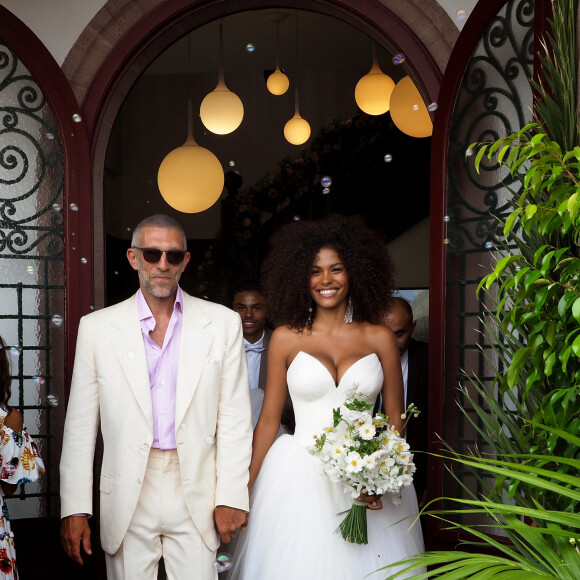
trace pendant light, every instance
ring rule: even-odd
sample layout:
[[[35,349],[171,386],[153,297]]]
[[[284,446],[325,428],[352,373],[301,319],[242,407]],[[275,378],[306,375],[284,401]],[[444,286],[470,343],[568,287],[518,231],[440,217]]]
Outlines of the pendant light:
[[[284,131],[284,135],[288,142],[294,145],[301,145],[307,141],[310,136],[311,131],[309,123],[301,117],[299,110],[298,71],[298,12],[296,18],[296,74],[295,97],[295,115],[285,124]]]
[[[370,115],[381,115],[389,111],[391,95],[395,86],[394,81],[387,75],[383,73],[378,63],[376,47],[376,43],[373,42],[373,64],[370,72],[359,80],[355,88],[355,100],[360,109],[364,112]]]
[[[171,151],[163,160],[158,171],[158,186],[164,200],[173,208],[184,213],[199,213],[209,208],[218,200],[222,193],[224,185],[224,172],[221,164],[216,156],[209,150],[198,145],[193,138],[193,123],[191,95],[188,99],[188,132],[186,142],[181,146]]]
[[[273,73],[267,78],[267,87],[270,93],[277,96],[282,95],[289,89],[289,80],[286,74],[281,71],[279,65],[279,38],[278,40],[279,23],[286,19],[287,14],[282,12],[277,12],[270,15],[271,19],[275,21],[276,25],[276,67]]]
[[[223,22],[220,20],[220,48],[218,78],[218,83],[214,91],[210,92],[203,100],[200,107],[200,117],[205,127],[210,131],[216,134],[222,135],[229,134],[239,127],[242,121],[244,114],[244,109],[243,104],[239,97],[227,88],[224,81],[223,58]]]
[[[391,97],[391,118],[399,130],[410,136],[420,138],[432,136],[433,126],[429,112],[418,90],[410,77],[406,76],[396,84]]]
[[[295,90],[295,115],[285,124],[284,131],[284,135],[287,141],[294,145],[301,145],[307,141],[310,136],[311,130],[309,123],[304,119],[301,116],[299,112],[299,101],[298,88],[296,85]]]

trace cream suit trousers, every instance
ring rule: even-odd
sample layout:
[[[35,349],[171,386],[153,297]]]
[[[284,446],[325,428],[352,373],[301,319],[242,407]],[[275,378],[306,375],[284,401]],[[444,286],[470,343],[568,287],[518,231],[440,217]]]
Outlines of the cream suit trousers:
[[[181,486],[180,467],[176,450],[151,449],[144,480],[136,509],[126,534],[118,551],[112,555],[106,554],[107,576],[109,580],[157,580],[159,559],[163,556],[168,580],[217,580],[217,572],[215,566],[215,553],[207,548],[200,536],[189,513]]]

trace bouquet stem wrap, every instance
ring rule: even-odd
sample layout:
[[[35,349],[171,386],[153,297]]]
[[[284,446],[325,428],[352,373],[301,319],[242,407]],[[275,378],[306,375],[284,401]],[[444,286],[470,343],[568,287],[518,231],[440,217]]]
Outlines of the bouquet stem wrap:
[[[347,514],[336,531],[341,533],[343,539],[351,543],[368,545],[367,526],[367,503],[355,500],[350,509],[340,513],[339,515]]]

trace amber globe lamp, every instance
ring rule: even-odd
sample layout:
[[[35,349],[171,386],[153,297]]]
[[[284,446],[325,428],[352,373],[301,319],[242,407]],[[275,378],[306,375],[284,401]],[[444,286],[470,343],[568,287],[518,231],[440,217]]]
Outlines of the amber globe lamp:
[[[267,81],[267,85],[268,91],[272,94],[277,96],[282,95],[288,90],[289,86],[289,78],[280,70],[277,62],[275,71],[268,77]]]
[[[158,187],[163,198],[172,208],[184,213],[199,213],[211,207],[220,197],[224,186],[224,173],[221,164],[216,156],[209,150],[198,145],[195,141],[192,134],[192,124],[191,101],[189,101],[188,116],[188,134],[186,142],[181,146],[171,151],[163,160],[158,171]]]
[[[296,112],[294,116],[284,125],[284,136],[288,142],[294,145],[301,145],[307,141],[310,136],[311,130],[309,123],[300,116],[299,112]]]
[[[389,76],[382,72],[376,60],[375,61],[369,73],[361,78],[358,82],[355,88],[355,100],[359,108],[364,112],[370,115],[381,115],[389,111],[391,95],[395,86],[394,82]]]
[[[398,82],[393,90],[390,101],[390,106],[391,118],[399,130],[410,136],[420,138],[432,136],[433,126],[429,112],[418,90],[412,80],[409,76],[406,76]]]
[[[217,85],[213,91],[206,95],[201,104],[200,109],[200,117],[205,127],[210,131],[216,134],[222,135],[229,134],[239,127],[243,119],[244,113],[243,103],[237,95],[228,89],[221,75]]]

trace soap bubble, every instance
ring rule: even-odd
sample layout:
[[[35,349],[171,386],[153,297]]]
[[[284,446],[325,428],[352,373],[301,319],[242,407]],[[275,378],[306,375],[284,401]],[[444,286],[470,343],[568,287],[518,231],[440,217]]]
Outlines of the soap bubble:
[[[218,554],[218,555],[215,561],[214,565],[218,573],[220,573],[228,570],[232,567],[232,563],[231,558],[227,553]]]
[[[485,244],[485,248],[488,249],[492,249],[493,247],[493,245],[491,241],[487,241]]]
[[[398,55],[393,56],[392,60],[393,64],[397,65],[405,62],[405,55],[402,53],[396,54]]]
[[[300,216],[298,215],[294,215],[293,218],[293,220],[297,222],[298,221],[300,221]]]
[[[466,149],[465,156],[467,157],[471,157],[473,155],[473,151],[472,149],[468,149],[467,151]]]
[[[58,398],[57,396],[53,394],[49,394],[47,397],[47,401],[49,405],[54,407],[58,406]]]
[[[42,376],[34,376],[33,378],[34,382],[35,382],[39,385],[40,385],[44,384],[45,380]]]
[[[75,123],[80,123],[82,120],[81,116],[75,113],[76,114],[73,114],[72,118]]]
[[[87,264],[88,262],[88,260],[86,258],[82,257],[81,259],[81,263],[83,264]]]
[[[248,53],[252,53],[254,52],[256,47],[255,46],[253,43],[248,43],[246,46],[246,50]]]
[[[329,187],[325,187],[324,189],[323,187],[322,194],[324,195],[328,195],[330,192],[331,191]]]
[[[26,269],[28,274],[30,275],[34,275],[35,271],[35,270],[34,266],[30,265],[28,265]]]
[[[56,212],[60,212],[61,211],[61,207],[60,204],[56,203],[55,202],[52,206],[52,210]]]
[[[451,217],[447,215],[444,218],[444,222],[449,222],[451,221]]]
[[[19,347],[13,346],[14,347],[10,347],[10,354],[15,357],[20,355],[21,350]]]
[[[54,139],[54,135],[52,133],[48,132],[46,135],[46,136],[48,140],[52,140]]]
[[[384,157],[384,161],[387,163],[391,162],[392,160],[392,155],[390,154],[386,154]]]
[[[456,15],[457,19],[461,21],[465,20],[466,16],[466,11],[463,9],[461,9],[457,11]]]
[[[434,102],[433,102],[427,106],[428,111],[433,112],[437,110],[438,108],[438,103]]]
[[[75,203],[71,203],[69,207],[70,207],[71,211],[78,211],[78,207]]]
[[[329,187],[332,185],[332,181],[331,177],[327,176],[326,176],[321,179],[321,183],[323,187]]]
[[[230,160],[229,162],[229,166],[232,167],[236,166],[235,165],[235,161],[234,160]]]
[[[63,321],[62,315],[56,314],[52,316],[51,321],[54,326],[59,327],[62,325]]]

